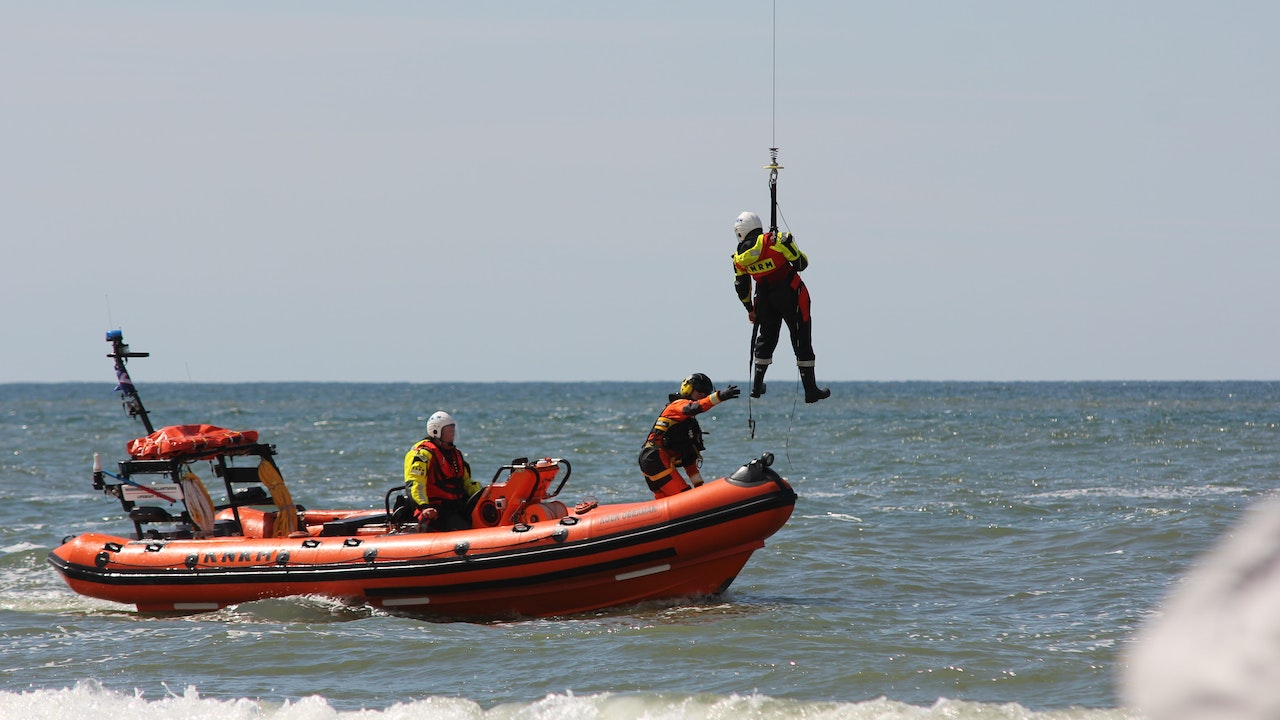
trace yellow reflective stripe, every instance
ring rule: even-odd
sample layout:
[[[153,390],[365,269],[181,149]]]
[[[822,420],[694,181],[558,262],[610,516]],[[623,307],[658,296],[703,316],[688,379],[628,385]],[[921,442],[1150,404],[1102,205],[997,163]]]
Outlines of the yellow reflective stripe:
[[[735,264],[744,268],[749,268],[750,265],[758,260],[764,249],[764,235],[761,235],[753,246],[743,251],[736,253],[733,257]]]
[[[794,261],[799,259],[802,254],[795,245],[794,241],[786,242],[792,239],[789,233],[782,233],[779,238],[779,242],[775,243],[775,246],[782,255],[789,261]]]

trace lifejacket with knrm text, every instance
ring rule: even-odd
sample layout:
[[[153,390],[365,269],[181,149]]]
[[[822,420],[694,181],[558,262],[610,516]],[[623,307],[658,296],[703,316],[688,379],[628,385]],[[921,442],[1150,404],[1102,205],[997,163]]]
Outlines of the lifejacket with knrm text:
[[[761,233],[753,245],[733,255],[734,263],[739,272],[751,275],[756,282],[769,284],[789,281],[796,273],[788,258],[777,245],[774,233]]]

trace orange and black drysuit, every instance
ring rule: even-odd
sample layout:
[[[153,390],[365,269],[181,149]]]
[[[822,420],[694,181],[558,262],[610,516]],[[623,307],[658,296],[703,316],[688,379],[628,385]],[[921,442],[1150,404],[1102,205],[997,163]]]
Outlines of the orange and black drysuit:
[[[433,438],[425,438],[414,446],[405,456],[404,475],[410,497],[418,509],[429,507],[437,509],[438,515],[431,525],[433,529],[449,530],[470,528],[470,520],[466,512],[468,500],[481,486],[471,478],[469,465],[465,460],[461,451],[455,446],[443,447]]]
[[[670,394],[669,403],[658,417],[639,454],[638,462],[647,484],[657,499],[692,489],[678,470],[683,467],[694,487],[703,483],[698,466],[701,460],[701,451],[705,449],[702,437],[703,433],[695,416],[720,403],[724,397],[717,391],[699,400],[693,400],[678,394]]]
[[[808,258],[796,245],[792,233],[765,233],[758,229],[749,233],[739,244],[732,258],[735,272],[735,287],[739,300],[753,317],[758,330],[753,348],[755,373],[751,396],[758,397],[764,393],[763,377],[772,359],[780,334],[782,323],[786,323],[794,353],[806,390],[806,402],[813,402],[829,395],[828,391],[817,388],[814,376],[815,355],[812,343],[811,296],[799,273],[808,267]],[[753,280],[755,284],[754,300],[751,293]]]

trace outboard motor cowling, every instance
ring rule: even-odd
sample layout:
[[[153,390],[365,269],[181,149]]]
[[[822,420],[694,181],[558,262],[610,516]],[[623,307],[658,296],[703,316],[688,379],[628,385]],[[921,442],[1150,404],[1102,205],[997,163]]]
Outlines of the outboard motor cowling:
[[[767,452],[762,454],[760,458],[751,461],[737,470],[725,479],[729,482],[740,485],[751,486],[766,482],[783,482],[782,477],[770,468],[775,458],[772,453]]]

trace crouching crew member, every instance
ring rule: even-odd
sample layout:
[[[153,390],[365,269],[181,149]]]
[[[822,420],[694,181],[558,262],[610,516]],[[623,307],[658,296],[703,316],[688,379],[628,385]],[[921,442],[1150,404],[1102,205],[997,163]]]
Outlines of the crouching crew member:
[[[741,393],[737,386],[731,385],[717,392],[710,378],[703,373],[694,373],[682,382],[679,393],[670,395],[668,404],[658,417],[642,448],[638,458],[639,466],[656,498],[666,497],[691,489],[689,482],[695,487],[703,483],[699,468],[701,453],[705,448],[702,438],[703,433],[695,416],[724,401],[738,397]],[[688,483],[681,474],[680,468],[684,468],[689,477]]]

